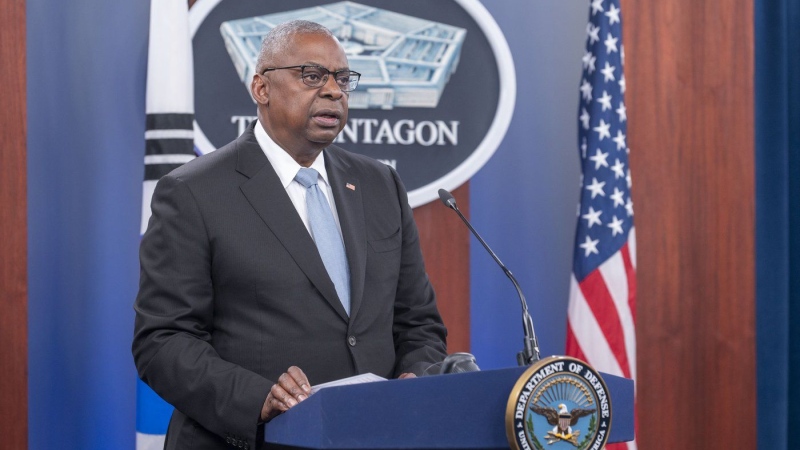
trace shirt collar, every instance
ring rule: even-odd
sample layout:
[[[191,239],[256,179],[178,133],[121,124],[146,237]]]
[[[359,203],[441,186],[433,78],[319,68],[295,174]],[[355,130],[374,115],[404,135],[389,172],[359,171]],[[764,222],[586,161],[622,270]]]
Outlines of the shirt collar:
[[[255,136],[259,145],[277,174],[284,188],[289,186],[302,166],[299,164],[267,134],[261,123],[258,120],[255,126]],[[316,170],[326,184],[330,185],[325,167],[325,153],[323,150],[310,167]]]

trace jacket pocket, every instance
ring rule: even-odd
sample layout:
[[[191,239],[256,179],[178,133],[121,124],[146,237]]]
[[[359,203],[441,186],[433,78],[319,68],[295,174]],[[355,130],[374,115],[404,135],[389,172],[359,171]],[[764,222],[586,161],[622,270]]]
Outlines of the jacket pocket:
[[[402,238],[399,227],[392,235],[386,238],[375,240],[368,240],[369,244],[373,251],[377,253],[382,253],[392,251],[397,249],[401,246],[402,242]]]

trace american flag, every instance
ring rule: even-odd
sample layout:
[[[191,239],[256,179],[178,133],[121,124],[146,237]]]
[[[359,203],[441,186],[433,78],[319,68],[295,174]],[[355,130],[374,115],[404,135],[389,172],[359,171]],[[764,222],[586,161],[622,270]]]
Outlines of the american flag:
[[[580,92],[579,119],[579,146],[582,168],[581,190],[568,312],[567,354],[585,360],[597,370],[634,379],[636,375],[636,352],[635,321],[636,317],[635,240],[631,194],[631,177],[628,159],[626,106],[624,102],[625,80],[623,72],[624,54],[619,0],[591,0]],[[636,441],[625,444],[613,444],[606,447],[636,449]]]

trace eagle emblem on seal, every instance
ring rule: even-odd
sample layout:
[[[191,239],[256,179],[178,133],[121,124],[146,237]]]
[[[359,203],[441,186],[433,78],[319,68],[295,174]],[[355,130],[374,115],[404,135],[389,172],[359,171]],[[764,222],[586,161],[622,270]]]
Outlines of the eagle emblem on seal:
[[[587,409],[577,408],[568,411],[566,405],[562,403],[558,405],[559,410],[549,407],[531,406],[530,410],[539,415],[544,416],[549,424],[554,426],[545,437],[549,445],[559,441],[565,441],[570,443],[577,447],[578,443],[577,438],[580,433],[580,429],[573,432],[572,426],[576,425],[580,418],[593,414],[597,410],[594,408]]]

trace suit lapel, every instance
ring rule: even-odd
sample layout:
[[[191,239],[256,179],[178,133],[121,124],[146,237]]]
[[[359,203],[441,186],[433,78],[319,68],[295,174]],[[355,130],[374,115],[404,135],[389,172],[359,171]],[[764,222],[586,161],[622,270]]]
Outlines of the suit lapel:
[[[280,180],[256,140],[252,126],[237,140],[237,171],[249,178],[239,187],[251,205],[301,269],[343,320],[347,321],[348,317],[336,293],[335,288],[324,266],[316,246],[288,196]]]
[[[348,171],[349,165],[338,155],[342,150],[330,147],[325,150],[326,169],[330,181],[343,236],[350,272],[351,307],[350,316],[351,321],[355,318],[363,299],[366,267],[366,239],[365,220],[359,180],[352,175],[352,171]]]

